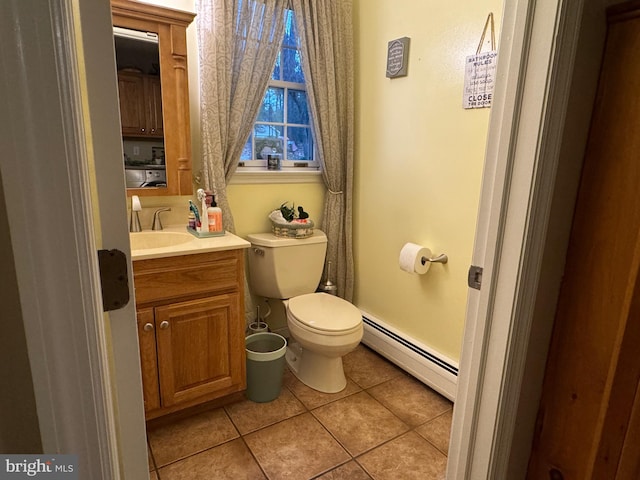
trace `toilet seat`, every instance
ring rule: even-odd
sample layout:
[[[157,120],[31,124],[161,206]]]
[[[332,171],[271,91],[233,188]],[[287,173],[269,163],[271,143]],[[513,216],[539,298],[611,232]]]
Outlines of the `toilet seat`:
[[[362,328],[362,316],[360,311],[352,304],[338,297],[324,293],[312,293],[298,296],[290,299],[287,305],[287,314],[290,321],[295,321],[302,329],[327,335],[340,335],[347,334]]]

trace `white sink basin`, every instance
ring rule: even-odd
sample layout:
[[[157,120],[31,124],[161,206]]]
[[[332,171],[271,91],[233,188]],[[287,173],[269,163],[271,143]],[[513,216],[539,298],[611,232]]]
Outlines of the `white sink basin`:
[[[130,233],[130,238],[131,250],[138,250],[162,248],[171,247],[193,241],[194,237],[190,233],[186,232],[145,231],[141,232]]]

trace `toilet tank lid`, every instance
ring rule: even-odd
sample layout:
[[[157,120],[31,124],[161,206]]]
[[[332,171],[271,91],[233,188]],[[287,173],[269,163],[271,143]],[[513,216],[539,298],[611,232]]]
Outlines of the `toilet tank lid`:
[[[263,233],[249,234],[247,237],[248,241],[253,245],[267,247],[278,247],[300,245],[308,244],[325,243],[327,242],[327,237],[321,230],[314,229],[313,235],[307,238],[298,239],[294,238],[278,237],[271,233]]]

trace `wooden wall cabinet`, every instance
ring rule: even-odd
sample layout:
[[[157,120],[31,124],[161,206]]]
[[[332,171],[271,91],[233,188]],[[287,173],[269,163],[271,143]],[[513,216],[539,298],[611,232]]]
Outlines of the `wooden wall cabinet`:
[[[119,100],[122,132],[123,137],[154,138],[163,138],[164,134],[163,129],[162,104],[161,82],[159,77],[135,72],[120,71],[118,75]]]
[[[244,300],[243,295],[244,273],[243,249],[134,261],[133,265],[143,389],[146,419],[151,419],[244,390],[246,386]]]
[[[127,195],[189,195],[193,194],[191,151],[186,29],[196,15],[190,13],[138,2],[131,0],[111,0],[113,25],[129,29],[157,33],[158,37],[161,93],[161,110],[156,107],[154,114],[160,112],[163,128],[167,182],[167,187],[139,188],[127,188]]]

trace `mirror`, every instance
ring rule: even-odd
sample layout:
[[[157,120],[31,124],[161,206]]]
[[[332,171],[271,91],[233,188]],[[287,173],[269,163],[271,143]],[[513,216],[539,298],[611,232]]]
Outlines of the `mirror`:
[[[129,0],[111,0],[117,69],[125,169],[128,195],[192,195],[191,166],[191,150],[187,70],[186,28],[194,18],[194,14]]]
[[[166,171],[164,147],[161,86],[158,35],[153,32],[144,32],[113,26],[118,81],[119,101],[123,142],[126,188],[166,188]]]

